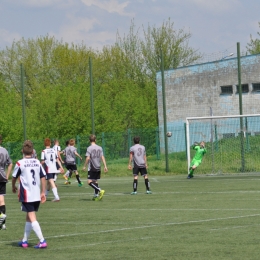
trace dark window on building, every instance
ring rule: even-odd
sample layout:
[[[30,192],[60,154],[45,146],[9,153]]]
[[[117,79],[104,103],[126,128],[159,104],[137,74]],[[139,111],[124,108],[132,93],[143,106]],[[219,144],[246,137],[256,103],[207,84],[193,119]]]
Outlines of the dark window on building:
[[[233,90],[232,85],[227,85],[229,86],[221,86],[221,94],[225,95],[229,95],[233,94]]]
[[[260,83],[253,83],[252,86],[253,89],[251,90],[254,92],[260,92]]]
[[[248,93],[249,91],[249,85],[247,84],[241,84],[242,93]],[[237,84],[236,88],[237,86],[237,92],[235,93],[239,93],[239,87]]]

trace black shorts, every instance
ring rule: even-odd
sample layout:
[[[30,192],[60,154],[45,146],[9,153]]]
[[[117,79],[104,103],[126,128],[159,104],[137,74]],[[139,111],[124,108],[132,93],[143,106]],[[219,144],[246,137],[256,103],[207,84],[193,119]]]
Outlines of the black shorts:
[[[66,170],[77,171],[77,165],[75,164],[67,164],[66,168],[68,169]]]
[[[92,171],[88,171],[88,179],[91,180],[99,180],[101,175],[101,171],[95,171],[97,172]]]
[[[64,165],[67,170],[69,170],[68,167],[67,163],[65,162],[64,161]]]
[[[27,212],[37,212],[39,208],[40,204],[40,201],[35,201],[37,202],[22,202],[21,209],[22,211]]]
[[[140,172],[141,176],[143,176],[147,175],[147,169],[145,168],[140,168],[134,167],[133,170],[133,175],[139,175]]]
[[[0,195],[6,195],[6,182],[0,182]]]
[[[57,173],[50,173],[46,174],[46,180],[54,179],[56,174]]]

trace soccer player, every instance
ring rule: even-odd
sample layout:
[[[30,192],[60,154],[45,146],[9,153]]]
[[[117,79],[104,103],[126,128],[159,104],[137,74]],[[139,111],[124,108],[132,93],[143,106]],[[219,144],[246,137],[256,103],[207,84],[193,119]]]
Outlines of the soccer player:
[[[58,170],[55,175],[54,178],[54,182],[56,182],[58,174],[61,172],[64,172],[62,165],[62,163],[64,163],[61,157],[60,152],[61,154],[61,149],[59,143],[60,142],[56,139],[54,140],[54,144],[53,148],[56,152],[58,157],[57,159],[57,163],[58,163],[61,170],[61,171]]]
[[[133,169],[133,172],[134,179],[133,184],[133,191],[130,195],[136,195],[137,193],[138,178],[139,172],[144,178],[146,189],[146,193],[149,194],[153,194],[150,190],[150,185],[147,172],[147,167],[148,169],[147,162],[146,151],[144,146],[140,144],[140,137],[138,136],[133,137],[134,144],[130,149],[129,161],[128,168],[129,170]],[[133,168],[132,167],[132,162],[133,164]]]
[[[56,151],[58,158],[61,163],[64,163],[62,159],[60,154],[61,152],[61,148],[59,144],[59,142],[56,138],[54,141],[54,144],[53,149]]]
[[[56,151],[52,148],[50,147],[51,143],[51,141],[49,138],[45,138],[44,143],[45,148],[41,153],[41,163],[43,166],[47,175],[46,174],[46,178],[48,182],[46,192],[45,194],[47,198],[47,196],[50,189],[51,187],[55,198],[51,201],[55,202],[59,202],[60,200],[58,193],[57,188],[55,184],[54,180],[57,170],[61,169],[60,168],[60,166],[57,161],[57,155]]]
[[[32,158],[38,159],[37,158],[37,153],[35,149],[33,149]],[[24,153],[23,156],[24,157],[25,157]],[[22,151],[21,151],[22,153],[24,152]],[[28,141],[30,141],[29,139]]]
[[[193,158],[191,162],[189,170],[189,175],[188,173],[187,179],[190,179],[194,177],[193,175],[195,170],[201,163],[204,155],[206,154],[207,150],[206,150],[204,141],[203,141],[199,144],[195,142],[193,146],[192,145],[192,149],[196,150],[195,156]]]
[[[26,220],[23,239],[17,244],[21,247],[26,248],[28,247],[28,240],[32,229],[39,239],[39,242],[34,248],[38,249],[47,247],[47,243],[43,236],[41,229],[36,217],[36,213],[39,208],[40,202],[44,203],[46,200],[45,194],[46,174],[39,160],[32,158],[33,149],[33,145],[31,141],[28,140],[23,143],[23,152],[25,157],[17,162],[13,171],[12,176],[12,189],[13,193],[17,193],[16,180],[20,177],[19,201],[22,203],[22,211],[26,212]]]
[[[94,196],[92,200],[97,201],[95,200],[100,200],[103,198],[105,191],[100,188],[98,182],[101,176],[101,160],[102,160],[104,167],[104,173],[108,172],[108,168],[107,167],[105,158],[103,154],[103,150],[102,147],[96,144],[96,136],[94,135],[90,135],[89,140],[91,145],[87,148],[86,155],[86,159],[83,167],[83,171],[87,170],[86,169],[86,165],[88,165],[88,185],[94,189]]]
[[[6,228],[5,222],[7,217],[5,213],[6,213],[6,209],[4,196],[6,195],[6,184],[8,181],[8,179],[12,169],[12,162],[11,158],[10,158],[7,150],[1,146],[2,140],[2,135],[0,135],[0,231],[1,229],[5,230]],[[6,172],[6,168],[7,166],[7,170]]]
[[[63,162],[67,170],[65,174],[63,176],[65,180],[65,184],[69,184],[68,180],[70,172],[70,171],[67,167],[66,160],[66,156],[65,149],[61,151],[60,154],[62,154],[64,158]],[[65,143],[66,147],[70,146],[69,145],[69,141],[68,139]]]
[[[33,149],[33,151],[32,158],[33,158],[37,159],[37,153],[35,149]]]
[[[65,148],[64,152],[66,156],[66,166],[70,173],[69,172],[68,184],[72,183],[70,181],[70,180],[73,173],[75,173],[77,181],[78,181],[78,185],[80,188],[83,184],[83,182],[81,182],[79,174],[77,170],[76,159],[76,157],[79,157],[82,161],[82,157],[77,153],[77,148],[74,147],[75,143],[75,141],[74,139],[70,139],[69,141],[69,145]]]

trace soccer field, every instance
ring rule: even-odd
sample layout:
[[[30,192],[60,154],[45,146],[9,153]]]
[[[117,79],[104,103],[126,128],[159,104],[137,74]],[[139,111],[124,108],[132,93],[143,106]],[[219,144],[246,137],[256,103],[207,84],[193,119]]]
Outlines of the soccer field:
[[[187,180],[185,176],[162,176],[158,177],[150,176],[152,195],[145,194],[144,180],[139,177],[138,195],[130,195],[132,188],[132,177],[104,177],[99,182],[102,189],[107,190],[102,201],[92,201],[93,190],[86,184],[86,179],[83,179],[84,186],[79,188],[74,180],[70,186],[64,185],[61,176],[58,180],[58,191],[62,201],[55,203],[50,200],[54,198],[50,192],[48,201],[41,206],[37,216],[49,248],[36,250],[32,247],[39,242],[32,230],[28,248],[24,249],[17,246],[17,242],[22,238],[25,220],[25,213],[20,211],[20,205],[17,200],[17,195],[11,193],[11,185],[9,181],[7,188],[8,193],[6,197],[7,215],[7,230],[1,230],[0,250],[5,259],[91,259],[95,260],[116,259],[176,259],[180,260],[195,259],[205,260],[222,259],[259,259],[260,251],[259,223],[260,215],[260,175],[237,175],[215,176],[195,175],[194,179]]]

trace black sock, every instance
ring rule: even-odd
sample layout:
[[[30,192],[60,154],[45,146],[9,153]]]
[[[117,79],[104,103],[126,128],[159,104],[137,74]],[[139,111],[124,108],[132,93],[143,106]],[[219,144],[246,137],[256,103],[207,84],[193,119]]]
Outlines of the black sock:
[[[79,184],[81,184],[80,176],[78,175],[76,175],[76,178]]]
[[[99,190],[100,189],[98,183],[95,183],[95,184],[98,189],[96,189],[95,190],[95,195],[98,195],[99,191],[98,188]]]
[[[0,208],[0,213],[1,213],[5,214],[6,210],[6,206],[5,205],[1,205]]]
[[[89,185],[90,186],[95,190],[95,194],[99,194],[97,193],[101,190],[100,189],[96,184],[97,183],[90,182]]]
[[[148,179],[149,178],[145,179],[145,183],[147,191],[151,190],[150,189],[150,184]]]
[[[71,178],[73,172],[70,170],[69,171],[69,178]]]
[[[136,192],[137,190],[138,180],[136,179],[134,179],[133,184],[133,191]]]

